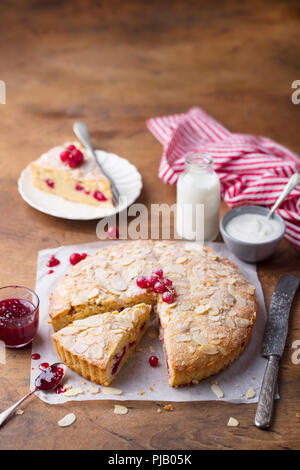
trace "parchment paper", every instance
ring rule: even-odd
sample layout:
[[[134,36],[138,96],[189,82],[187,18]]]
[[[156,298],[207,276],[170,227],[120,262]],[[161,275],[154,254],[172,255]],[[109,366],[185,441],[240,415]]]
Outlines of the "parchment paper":
[[[167,374],[161,346],[158,338],[151,338],[147,332],[140,344],[142,351],[136,351],[129,361],[123,368],[111,386],[120,389],[124,392],[120,395],[107,395],[101,392],[96,394],[89,393],[86,388],[93,384],[69,369],[63,382],[82,389],[86,392],[75,397],[67,397],[63,394],[38,392],[39,398],[45,402],[52,404],[62,403],[73,400],[79,401],[86,400],[141,400],[162,402],[219,400],[211,389],[212,382],[217,382],[225,394],[220,400],[236,403],[244,403],[257,402],[266,362],[260,355],[262,340],[266,318],[266,313],[262,289],[256,273],[256,266],[244,263],[236,258],[226,247],[223,243],[208,243],[217,253],[228,258],[237,265],[242,272],[256,288],[259,306],[256,323],[249,343],[242,355],[230,366],[220,373],[195,385],[172,388],[168,385]],[[38,365],[44,362],[51,364],[60,360],[50,338],[52,327],[48,322],[48,303],[50,294],[63,274],[70,269],[69,257],[72,252],[86,252],[90,254],[113,243],[123,243],[120,241],[98,242],[43,250],[39,252],[37,272],[36,291],[40,299],[40,321],[38,333],[32,345],[32,353],[40,353],[41,359],[31,361],[31,389],[34,389],[34,380],[40,372]],[[62,262],[54,268],[54,273],[48,274],[49,269],[46,264],[52,253]],[[152,353],[159,357],[159,366],[154,368],[149,365],[148,360]],[[251,399],[247,399],[245,395],[249,388],[254,388],[256,395]],[[141,396],[138,392],[145,392]]]

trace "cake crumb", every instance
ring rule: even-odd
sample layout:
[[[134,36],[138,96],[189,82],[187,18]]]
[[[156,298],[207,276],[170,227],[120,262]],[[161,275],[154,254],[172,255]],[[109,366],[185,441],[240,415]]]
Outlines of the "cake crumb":
[[[136,351],[140,352],[144,350],[143,349],[142,347],[136,347]]]
[[[151,387],[148,389],[152,392],[154,392],[154,389]]]
[[[158,414],[162,413],[162,409],[160,408],[159,408],[156,410]]]
[[[24,414],[24,410],[20,409],[18,409],[15,414],[18,415],[23,415]]]
[[[140,391],[136,393],[139,395],[143,395],[146,393],[144,391]]]
[[[164,410],[169,411],[173,411],[174,409],[172,404],[169,404],[164,406]]]
[[[300,419],[300,413],[296,413],[296,418]]]
[[[157,332],[155,330],[150,330],[148,333],[148,335],[150,338],[154,338],[153,339],[157,337]]]

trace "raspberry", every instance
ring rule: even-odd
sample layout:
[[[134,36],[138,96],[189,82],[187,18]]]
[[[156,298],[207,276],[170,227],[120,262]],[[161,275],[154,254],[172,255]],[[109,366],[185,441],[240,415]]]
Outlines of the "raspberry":
[[[174,302],[175,298],[175,294],[171,292],[164,292],[162,296],[162,300],[167,303],[170,304]]]
[[[149,360],[149,364],[153,367],[156,367],[158,364],[158,360],[157,356],[150,356]]]
[[[163,282],[159,281],[157,281],[154,286],[153,289],[154,292],[157,293],[164,293],[166,291],[166,287]]]
[[[80,254],[78,253],[74,253],[70,255],[69,259],[71,264],[74,265],[78,264],[81,261],[86,258],[87,254],[85,253]]]
[[[163,270],[159,268],[157,268],[153,270],[152,273],[157,276],[157,277],[161,279],[163,276]]]
[[[147,288],[149,287],[147,278],[144,276],[140,276],[136,279],[136,283],[138,287],[143,288]]]

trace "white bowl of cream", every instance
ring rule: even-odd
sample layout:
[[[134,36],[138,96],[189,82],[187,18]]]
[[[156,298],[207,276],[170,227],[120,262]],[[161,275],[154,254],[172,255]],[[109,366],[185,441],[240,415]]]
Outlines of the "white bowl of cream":
[[[224,215],[220,222],[220,229],[225,243],[232,252],[241,259],[248,262],[256,262],[265,259],[271,255],[276,249],[285,232],[285,222],[276,212],[269,220],[267,217],[269,209],[258,206],[243,206],[231,210]]]

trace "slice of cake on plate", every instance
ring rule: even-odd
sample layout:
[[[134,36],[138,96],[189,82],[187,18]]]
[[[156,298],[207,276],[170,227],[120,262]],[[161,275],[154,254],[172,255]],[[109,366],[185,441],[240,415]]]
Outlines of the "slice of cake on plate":
[[[68,366],[87,379],[99,384],[107,386],[111,383],[132,354],[136,345],[138,345],[148,327],[151,309],[151,305],[139,304],[134,307],[126,309],[120,312],[116,311],[103,314],[99,314],[82,320],[78,320],[68,326],[53,334],[52,338],[57,352],[61,358]]]
[[[35,161],[30,164],[33,185],[40,190],[59,196],[70,201],[96,206],[107,207],[113,207],[112,194],[109,181],[101,171],[94,159],[78,142],[74,142],[55,147],[43,154]]]

